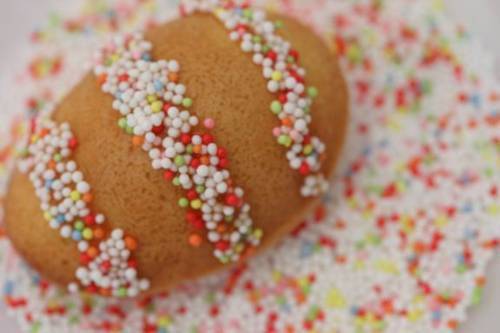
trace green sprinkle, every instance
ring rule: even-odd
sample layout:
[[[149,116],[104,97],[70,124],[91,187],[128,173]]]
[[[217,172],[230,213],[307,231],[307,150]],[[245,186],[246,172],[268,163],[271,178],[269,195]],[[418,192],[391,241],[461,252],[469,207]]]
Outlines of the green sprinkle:
[[[126,297],[127,295],[127,290],[124,288],[120,288],[118,291],[118,297]]]
[[[118,121],[118,125],[121,129],[125,129],[127,127],[127,123],[126,118],[120,118]]]
[[[482,298],[483,292],[483,291],[480,287],[476,287],[473,292],[472,295],[472,299],[471,301],[473,305],[475,305],[479,304]]]
[[[262,47],[262,51],[263,53],[267,53],[270,49],[271,48],[267,45],[263,45]]]
[[[282,110],[282,104],[278,101],[276,100],[272,102],[271,105],[270,110],[271,108],[272,113],[277,114],[279,114]]]
[[[292,141],[291,138],[287,135],[280,135],[278,138],[278,143],[287,147],[291,145]]]
[[[189,200],[186,198],[183,198],[179,199],[178,203],[180,207],[185,208],[189,205]]]
[[[174,160],[175,164],[178,166],[183,166],[185,162],[185,160],[183,156],[179,155],[177,155]]]
[[[260,44],[261,42],[261,37],[257,35],[255,35],[254,37],[253,35],[252,41],[255,43]]]
[[[60,162],[62,159],[61,153],[60,155],[59,153],[54,155],[54,159],[56,162]]]
[[[193,103],[192,99],[188,98],[184,98],[182,102],[182,105],[185,107],[191,107]]]
[[[188,146],[187,144],[186,151],[188,154],[192,154],[193,150],[193,148],[192,144],[189,144]]]
[[[172,183],[174,186],[178,186],[180,185],[180,181],[178,177],[174,177],[176,178],[173,178]]]
[[[249,9],[245,9],[243,12],[244,17],[251,19],[253,16],[253,11]]]
[[[275,26],[278,30],[279,29],[283,28],[284,24],[281,20],[279,20],[275,22]]]
[[[315,87],[309,87],[308,90],[308,95],[312,98],[314,98],[318,96],[319,92],[317,88]]]
[[[200,194],[204,192],[205,191],[205,187],[202,185],[198,185],[196,188],[196,192]]]
[[[76,230],[80,231],[83,230],[85,225],[84,224],[82,221],[77,221],[74,226]]]
[[[133,135],[133,128],[129,126],[126,126],[126,130],[125,128],[126,133],[131,135],[132,133]]]

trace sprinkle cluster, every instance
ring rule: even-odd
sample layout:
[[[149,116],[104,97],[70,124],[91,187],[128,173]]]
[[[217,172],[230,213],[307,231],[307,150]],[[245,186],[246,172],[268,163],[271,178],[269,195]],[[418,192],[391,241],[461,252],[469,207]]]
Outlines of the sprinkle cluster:
[[[260,0],[261,4],[296,17],[313,27],[327,39],[338,55],[347,80],[351,99],[351,121],[346,150],[331,192],[311,219],[301,225],[281,244],[232,271],[173,290],[167,295],[118,302],[98,297],[83,298],[67,294],[29,270],[0,232],[0,290],[8,311],[0,306],[0,323],[8,312],[14,315],[24,331],[42,333],[65,332],[191,332],[202,333],[221,332],[326,332],[391,333],[454,332],[467,317],[470,307],[479,303],[490,282],[485,276],[485,268],[498,249],[500,242],[499,170],[498,135],[500,100],[500,85],[492,74],[491,58],[464,29],[453,24],[437,0],[335,0]],[[47,49],[56,49],[61,55],[63,67],[49,83],[34,79],[24,82],[9,81],[16,89],[0,90],[0,100],[12,106],[8,110],[20,110],[26,101],[30,112],[66,93],[84,71],[81,64],[90,57],[92,48],[101,44],[102,32],[116,29],[133,31],[155,18],[160,22],[177,10],[176,1],[124,1],[104,3],[88,0],[88,11],[70,19],[76,22],[88,22],[81,31],[70,31],[66,12],[60,22],[40,31],[41,38],[33,47],[34,59],[43,56]],[[5,188],[13,150],[0,148],[0,188]]]
[[[118,124],[124,131],[132,136],[132,143],[148,153],[153,169],[162,171],[165,181],[184,189],[184,195],[177,203],[187,210],[186,219],[195,231],[189,236],[189,243],[193,246],[199,246],[202,241],[202,232],[206,232],[208,240],[214,247],[213,255],[223,263],[234,262],[247,255],[261,242],[262,230],[254,228],[250,213],[250,205],[244,201],[244,192],[242,188],[235,186],[228,169],[229,162],[226,150],[218,145],[210,131],[214,126],[214,121],[208,118],[203,121],[203,129],[199,124],[199,119],[188,111],[194,102],[185,96],[186,87],[179,82],[180,64],[174,60],[153,61],[150,55],[151,43],[145,41],[140,33],[137,33],[115,38],[97,56],[94,72],[102,86],[103,91],[114,96],[113,108],[121,114]]]
[[[115,229],[109,232],[104,215],[94,212],[91,208],[93,198],[90,186],[84,179],[82,172],[78,170],[76,162],[70,158],[79,143],[72,133],[69,124],[65,123],[58,125],[46,118],[33,123],[32,133],[25,158],[20,163],[20,169],[25,173],[29,172],[29,178],[34,186],[46,220],[52,229],[58,230],[62,238],[71,239],[76,242],[80,255],[80,266],[75,273],[78,283],[72,283],[68,286],[69,292],[78,292],[82,286],[84,291],[105,296],[126,297],[134,297],[149,288],[148,280],[138,278],[137,264],[132,255],[138,245],[135,239],[120,229]]]
[[[301,191],[302,195],[306,197],[319,195],[327,191],[328,183],[321,171],[321,164],[325,147],[324,143],[317,137],[312,135],[310,129],[312,118],[311,111],[314,98],[318,96],[318,88],[306,85],[305,80],[306,70],[299,65],[300,55],[298,51],[292,48],[290,43],[276,33],[282,26],[282,22],[273,22],[267,19],[265,11],[252,8],[247,1],[194,0],[183,2],[182,11],[187,14],[197,11],[213,13],[229,31],[229,38],[240,43],[241,50],[252,55],[253,62],[262,67],[262,73],[267,82],[267,90],[275,95],[275,99],[270,105],[269,110],[280,120],[280,125],[274,128],[272,132],[278,143],[287,148],[286,156],[292,169],[300,172],[305,178]]]

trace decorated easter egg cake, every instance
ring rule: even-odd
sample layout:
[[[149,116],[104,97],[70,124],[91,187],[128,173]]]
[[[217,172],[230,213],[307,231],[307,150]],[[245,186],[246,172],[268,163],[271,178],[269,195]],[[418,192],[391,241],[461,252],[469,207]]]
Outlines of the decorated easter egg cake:
[[[195,1],[184,4],[182,17],[146,31],[116,36],[96,54],[93,68],[62,101],[32,121],[29,136],[11,181],[5,204],[7,233],[18,252],[43,276],[76,292],[81,291],[107,296],[126,297],[166,290],[175,285],[239,263],[267,248],[286,235],[303,220],[325,192],[341,149],[347,120],[348,98],[344,81],[335,57],[315,33],[294,20],[230,1]]]

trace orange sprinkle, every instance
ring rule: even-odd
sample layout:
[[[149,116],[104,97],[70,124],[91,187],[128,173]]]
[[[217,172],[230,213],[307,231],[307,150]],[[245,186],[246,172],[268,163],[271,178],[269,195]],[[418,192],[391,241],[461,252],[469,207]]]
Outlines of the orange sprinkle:
[[[225,233],[226,229],[226,226],[224,224],[220,224],[217,228],[217,231],[220,233]]]
[[[126,236],[124,240],[125,240],[125,244],[128,250],[133,251],[137,249],[138,245],[137,241],[132,237],[130,236]]]
[[[105,297],[107,297],[111,296],[111,291],[110,289],[102,288],[99,290],[99,294]]]
[[[202,237],[200,235],[196,234],[191,234],[189,237],[189,244],[194,247],[199,247],[202,243]]]
[[[49,130],[47,128],[43,128],[40,132],[39,136],[41,137],[45,137],[48,133],[49,135]]]
[[[481,276],[476,279],[476,284],[479,286],[484,286],[486,282],[486,278],[483,276]]]
[[[201,153],[202,149],[202,146],[200,145],[194,145],[193,148],[193,152],[197,154]]]
[[[205,155],[201,157],[200,160],[201,164],[205,165],[209,165],[210,164],[210,160],[208,156]]]
[[[179,77],[177,73],[169,73],[168,77],[169,81],[176,83],[177,83],[177,82],[179,78]]]
[[[253,246],[249,246],[243,251],[242,258],[242,259],[247,258],[251,256],[255,253],[255,248]]]
[[[458,322],[455,320],[449,320],[448,323],[448,327],[453,330],[455,330],[458,326]]]
[[[83,196],[83,201],[87,203],[90,203],[93,199],[93,197],[91,193],[85,193]]]
[[[132,144],[135,146],[141,146],[144,142],[144,138],[141,136],[134,136],[132,139]]]
[[[5,237],[6,234],[4,229],[0,227],[0,239],[4,237]]]
[[[93,234],[96,239],[103,239],[105,235],[105,232],[103,228],[99,227],[93,230]]]
[[[90,247],[87,251],[87,255],[91,258],[93,258],[97,257],[98,253],[98,249],[95,247],[94,246]]]
[[[48,168],[54,170],[56,167],[56,162],[52,160],[48,162]]]
[[[291,127],[293,123],[291,119],[289,118],[286,118],[282,119],[282,125],[287,127]]]
[[[103,73],[104,74],[99,75],[97,79],[97,80],[99,84],[99,85],[103,85],[106,81],[107,79],[107,75]]]

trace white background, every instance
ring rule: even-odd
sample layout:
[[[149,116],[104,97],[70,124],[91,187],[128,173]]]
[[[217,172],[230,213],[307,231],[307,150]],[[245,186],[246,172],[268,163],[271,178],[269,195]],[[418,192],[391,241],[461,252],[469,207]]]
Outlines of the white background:
[[[19,63],[16,59],[23,58],[28,55],[23,54],[22,46],[32,29],[45,20],[51,8],[73,6],[77,1],[61,0],[0,0],[0,75],[7,73],[7,68],[12,69],[13,64]],[[496,54],[498,58],[497,67],[497,73],[500,80],[500,0],[447,0],[447,4],[450,14],[465,25],[488,49]],[[460,333],[500,333],[500,322],[498,318],[500,314],[500,256],[490,266],[488,273],[488,283],[484,293],[484,298],[482,304],[471,311],[467,323],[461,327]],[[11,333],[19,332],[12,320],[5,318],[5,310],[0,301],[0,332]],[[0,130],[5,124],[5,111],[0,111]]]

